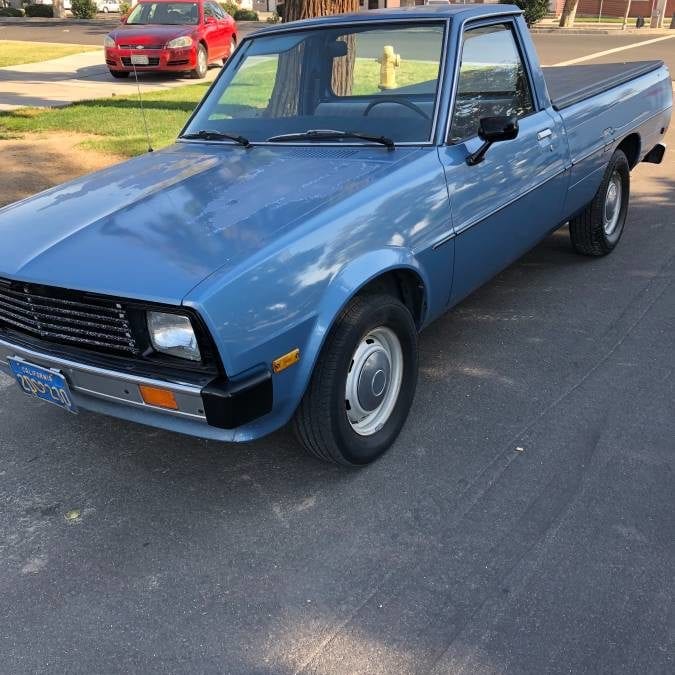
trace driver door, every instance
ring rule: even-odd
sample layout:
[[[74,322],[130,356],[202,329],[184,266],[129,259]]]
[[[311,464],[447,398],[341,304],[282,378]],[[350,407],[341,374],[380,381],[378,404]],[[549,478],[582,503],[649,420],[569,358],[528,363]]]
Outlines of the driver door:
[[[454,281],[451,302],[457,302],[519,257],[559,224],[566,185],[564,142],[562,124],[553,111],[538,107],[524,58],[518,46],[518,33],[514,23],[501,17],[498,22],[469,27],[464,32],[456,96],[451,116],[447,144],[440,152],[450,196],[456,248]],[[483,142],[477,137],[479,119],[490,116],[514,116],[518,118],[520,132],[514,140],[496,143],[490,147],[481,163],[469,167],[466,157],[479,148]]]

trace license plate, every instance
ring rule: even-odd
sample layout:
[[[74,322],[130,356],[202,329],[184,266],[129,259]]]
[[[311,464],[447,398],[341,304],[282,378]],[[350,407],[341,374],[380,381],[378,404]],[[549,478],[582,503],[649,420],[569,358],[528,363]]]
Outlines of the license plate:
[[[76,408],[73,403],[68,384],[64,376],[57,371],[31,364],[17,358],[9,358],[8,362],[18,384],[26,394],[53,404],[72,412],[76,412]]]
[[[149,63],[149,57],[145,55],[131,55],[131,63],[135,65],[143,65],[147,66]]]

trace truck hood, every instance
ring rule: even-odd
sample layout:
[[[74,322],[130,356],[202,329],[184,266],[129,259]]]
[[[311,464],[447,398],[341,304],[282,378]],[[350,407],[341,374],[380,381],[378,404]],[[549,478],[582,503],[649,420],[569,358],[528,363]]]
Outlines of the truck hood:
[[[165,150],[149,154],[90,175],[0,209],[0,277],[144,300],[179,304],[191,289],[221,267],[240,264],[312,214],[352,195],[392,172],[392,166],[421,151],[404,147],[391,152],[377,146],[365,148],[264,146],[247,149],[237,146],[179,143]]]

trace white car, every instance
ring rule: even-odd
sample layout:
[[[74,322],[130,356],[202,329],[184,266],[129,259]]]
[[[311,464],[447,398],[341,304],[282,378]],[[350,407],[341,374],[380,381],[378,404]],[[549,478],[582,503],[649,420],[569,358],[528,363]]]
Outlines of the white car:
[[[95,0],[98,12],[109,13],[120,13],[120,5],[118,0]]]

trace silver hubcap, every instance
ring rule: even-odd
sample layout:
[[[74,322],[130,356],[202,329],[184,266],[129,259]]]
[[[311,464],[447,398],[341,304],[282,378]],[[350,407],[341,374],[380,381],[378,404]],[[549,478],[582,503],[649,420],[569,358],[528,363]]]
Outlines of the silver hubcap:
[[[403,373],[403,355],[400,343],[395,333],[390,328],[380,327],[369,332],[358,345],[353,355],[346,382],[345,395],[347,417],[353,429],[360,435],[366,436],[374,434],[381,429],[389,418],[394,408],[400,391]]]
[[[204,50],[200,50],[198,56],[198,67],[201,73],[207,69],[207,58],[206,54]]]
[[[603,221],[604,230],[606,235],[611,235],[616,229],[619,219],[621,209],[622,189],[621,176],[615,171],[612,175],[607,189],[604,208]]]

